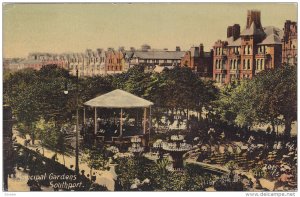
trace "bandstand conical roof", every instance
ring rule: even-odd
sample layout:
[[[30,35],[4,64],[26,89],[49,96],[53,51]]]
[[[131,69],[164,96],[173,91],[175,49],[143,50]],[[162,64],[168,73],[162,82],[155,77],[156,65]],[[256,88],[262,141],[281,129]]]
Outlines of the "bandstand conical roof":
[[[115,90],[97,97],[90,100],[84,103],[84,105],[92,107],[107,108],[137,108],[148,107],[152,105],[153,105],[153,103],[149,101],[122,90],[118,89]]]

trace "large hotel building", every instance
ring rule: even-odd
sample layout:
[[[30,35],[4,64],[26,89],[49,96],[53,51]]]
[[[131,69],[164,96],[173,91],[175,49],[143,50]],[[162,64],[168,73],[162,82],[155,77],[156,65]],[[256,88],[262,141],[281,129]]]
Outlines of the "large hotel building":
[[[246,28],[240,31],[240,24],[235,24],[227,28],[227,40],[223,41],[219,40],[213,46],[214,51],[213,66],[213,79],[218,83],[228,83],[231,81],[247,78],[251,78],[256,74],[265,69],[271,69],[282,65],[282,63],[287,63],[295,65],[297,64],[297,24],[294,22],[286,21],[284,31],[276,27],[268,26],[263,27],[261,23],[261,15],[260,11],[252,10],[248,10],[247,17]]]

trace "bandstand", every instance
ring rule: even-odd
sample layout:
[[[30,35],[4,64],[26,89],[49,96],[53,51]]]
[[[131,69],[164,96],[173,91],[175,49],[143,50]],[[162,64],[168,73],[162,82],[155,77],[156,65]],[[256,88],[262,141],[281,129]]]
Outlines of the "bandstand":
[[[150,137],[151,123],[151,107],[153,103],[144,99],[122,90],[118,89],[92,99],[84,103],[84,113],[83,118],[85,127],[91,126],[91,122],[93,127],[92,131],[86,132],[85,131],[85,135],[90,135],[92,139],[103,141],[107,143],[119,144],[130,143],[130,141],[133,136],[139,136],[142,140],[142,145],[147,146]],[[141,127],[127,126],[124,123],[125,119],[124,115],[126,111],[131,109],[143,109],[143,113],[141,123]],[[100,108],[114,110],[116,114],[119,114],[119,118],[114,118],[118,121],[115,120],[111,127],[105,127],[105,125],[101,124],[101,114],[99,114]],[[87,119],[86,116],[86,110],[88,109],[94,111],[94,117]],[[135,121],[139,121],[136,118]]]

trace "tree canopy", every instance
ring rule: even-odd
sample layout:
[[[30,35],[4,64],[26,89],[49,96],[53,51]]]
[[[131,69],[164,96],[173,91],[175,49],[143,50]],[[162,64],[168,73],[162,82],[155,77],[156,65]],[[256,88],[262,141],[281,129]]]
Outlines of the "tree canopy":
[[[261,72],[251,80],[244,80],[237,84],[232,83],[225,87],[221,92],[220,100],[218,101],[221,118],[232,124],[237,124],[241,126],[252,126],[255,124],[271,124],[274,130],[275,125],[278,125],[284,123],[285,127],[285,134],[290,135],[292,122],[296,120],[297,116],[297,76],[296,67],[286,65],[275,69],[267,70]]]

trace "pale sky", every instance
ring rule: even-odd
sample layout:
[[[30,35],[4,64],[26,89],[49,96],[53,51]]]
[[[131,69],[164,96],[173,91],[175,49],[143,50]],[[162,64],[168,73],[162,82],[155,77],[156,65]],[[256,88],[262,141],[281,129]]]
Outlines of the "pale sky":
[[[176,46],[180,46],[182,50],[187,50],[193,45],[198,45],[203,42],[205,51],[209,51],[212,47],[215,41],[219,39],[226,39],[227,26],[235,24],[240,24],[242,32],[246,24],[247,9],[257,9],[261,11],[261,20],[263,26],[275,26],[282,29],[284,25],[285,20],[297,21],[297,3],[167,3],[153,4],[149,3],[119,4],[70,4],[65,4],[9,4],[3,5],[3,57],[7,58],[12,57],[27,57],[28,53],[33,52],[48,52],[52,53],[75,52],[84,52],[87,47],[91,49],[113,47],[116,49],[120,46],[125,46],[126,50],[132,46],[139,49],[142,44],[148,43],[152,48],[158,49],[167,48],[174,51]]]

